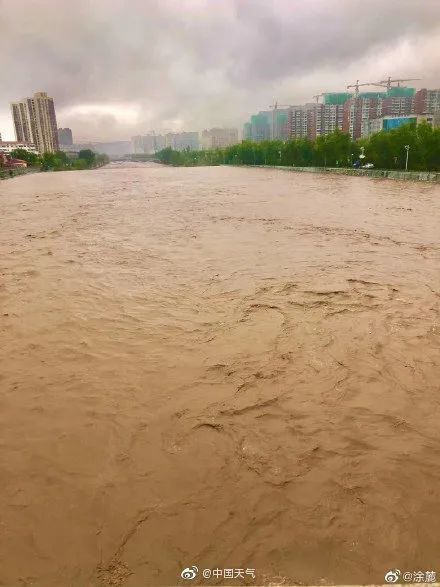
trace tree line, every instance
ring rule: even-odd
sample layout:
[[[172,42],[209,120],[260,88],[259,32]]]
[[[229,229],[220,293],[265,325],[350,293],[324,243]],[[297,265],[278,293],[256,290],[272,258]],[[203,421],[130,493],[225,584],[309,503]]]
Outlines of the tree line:
[[[421,171],[440,171],[440,128],[433,128],[424,122],[418,125],[407,124],[395,129],[376,133],[367,138],[354,141],[346,134],[338,130],[333,133],[312,140],[305,138],[295,140],[281,141],[277,140],[257,142],[245,141],[223,149],[195,151],[175,151],[170,148],[165,148],[156,154],[155,158],[162,163],[177,166],[193,166],[231,164],[240,165],[263,165],[337,167],[351,167],[359,158],[362,153],[366,156],[361,161],[372,163],[377,169],[405,169],[407,152],[406,146],[409,146],[408,161],[408,170]]]
[[[39,167],[41,171],[50,171],[73,170],[89,169],[101,166],[108,163],[109,159],[107,155],[102,154],[98,154],[89,149],[80,150],[77,157],[73,157],[62,151],[57,151],[53,153],[43,153],[41,156],[20,148],[11,151],[11,157],[26,161],[29,167]]]

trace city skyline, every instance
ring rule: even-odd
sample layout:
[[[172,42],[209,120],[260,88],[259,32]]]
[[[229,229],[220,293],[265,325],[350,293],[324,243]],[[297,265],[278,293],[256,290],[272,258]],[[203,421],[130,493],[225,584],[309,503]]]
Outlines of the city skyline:
[[[55,98],[59,126],[72,128],[77,140],[125,140],[154,128],[158,131],[201,131],[207,127],[241,127],[252,112],[266,109],[276,100],[288,104],[304,104],[313,100],[313,95],[323,92],[342,91],[357,79],[370,81],[387,76],[423,78],[414,87],[439,88],[440,2],[427,0],[421,5],[403,0],[397,12],[394,6],[374,0],[367,7],[358,0],[313,1],[306,3],[226,0],[215,4],[201,0],[132,2],[130,12],[115,4],[81,1],[60,11],[54,0],[47,0],[37,7],[26,3],[26,19],[17,8],[23,3],[19,0],[13,5],[2,6],[0,17],[3,32],[0,59],[4,73],[0,96],[0,131],[6,140],[14,138],[8,103],[42,89]]]

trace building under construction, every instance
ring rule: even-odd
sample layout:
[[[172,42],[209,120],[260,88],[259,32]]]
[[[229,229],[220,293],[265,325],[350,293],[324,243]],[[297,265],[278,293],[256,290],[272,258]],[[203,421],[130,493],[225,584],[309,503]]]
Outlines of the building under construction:
[[[273,139],[297,139],[306,137],[312,140],[339,130],[348,134],[355,140],[363,136],[366,128],[375,128],[375,124],[369,126],[368,121],[388,117],[406,117],[412,115],[440,115],[440,89],[421,89],[417,91],[413,87],[395,86],[391,84],[409,80],[393,80],[389,78],[380,82],[372,84],[358,82],[347,88],[354,88],[354,92],[330,92],[317,95],[315,103],[285,107],[271,106],[272,111],[262,111],[252,117],[244,127],[243,138],[247,140],[259,141]],[[378,91],[359,91],[360,86],[382,86]]]

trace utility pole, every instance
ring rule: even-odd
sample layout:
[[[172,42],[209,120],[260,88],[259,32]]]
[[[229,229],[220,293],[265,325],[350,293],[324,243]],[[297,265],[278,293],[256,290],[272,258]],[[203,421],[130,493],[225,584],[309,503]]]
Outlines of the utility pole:
[[[408,163],[409,155],[410,145],[405,145],[406,153],[406,164],[405,169],[407,172],[408,168]]]

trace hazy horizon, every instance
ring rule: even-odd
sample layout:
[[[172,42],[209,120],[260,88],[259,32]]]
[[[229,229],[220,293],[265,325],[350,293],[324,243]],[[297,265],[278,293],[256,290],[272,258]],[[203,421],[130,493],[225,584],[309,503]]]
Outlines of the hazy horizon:
[[[62,6],[53,0],[43,0],[33,4],[19,0],[11,4],[0,0],[0,60],[3,82],[0,89],[0,131],[5,141],[14,139],[9,103],[43,90],[55,99],[58,126],[72,128],[75,142],[126,140],[149,131],[201,130],[215,126],[231,126],[239,129],[252,113],[266,109],[276,100],[281,104],[299,104],[312,101],[315,94],[327,91],[344,91],[348,83],[376,81],[388,76],[423,79],[408,84],[415,87],[440,87],[440,1],[432,0],[417,5],[413,0],[401,0],[398,5],[372,0],[367,4],[357,0],[309,0],[306,5],[301,1],[224,0],[220,3],[204,0],[133,0],[130,4],[83,0]]]

